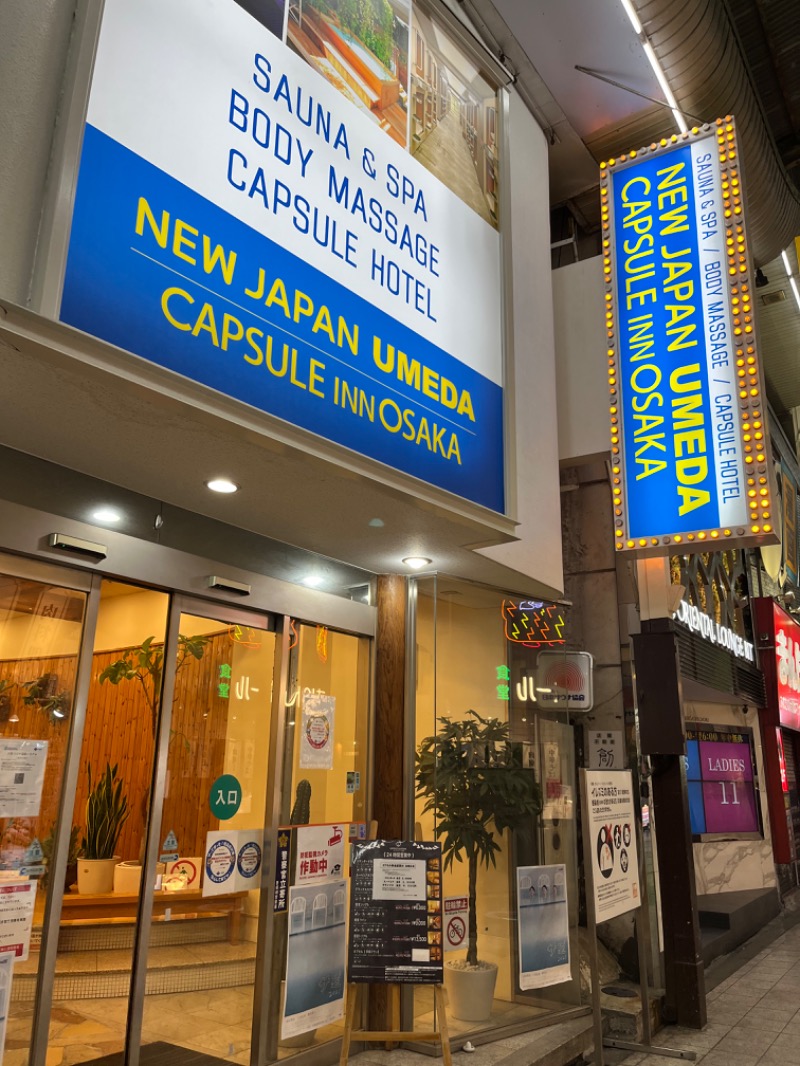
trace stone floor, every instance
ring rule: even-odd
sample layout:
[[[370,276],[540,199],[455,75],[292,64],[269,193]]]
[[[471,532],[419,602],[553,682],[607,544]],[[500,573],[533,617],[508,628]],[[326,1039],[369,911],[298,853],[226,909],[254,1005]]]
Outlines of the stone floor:
[[[653,1043],[668,1048],[695,1051],[700,1066],[797,1066],[800,1062],[800,914],[790,914],[775,920],[763,932],[762,941],[770,941],[759,948],[759,938],[711,966],[708,985],[716,985],[707,995],[708,1025],[700,1031],[670,1025],[655,1034]],[[658,1055],[637,1053],[625,1056],[606,1057],[607,1064],[615,1063],[621,1066],[662,1066],[674,1060]],[[778,931],[778,935],[771,939],[769,933]],[[724,978],[718,983],[714,980],[715,976]]]

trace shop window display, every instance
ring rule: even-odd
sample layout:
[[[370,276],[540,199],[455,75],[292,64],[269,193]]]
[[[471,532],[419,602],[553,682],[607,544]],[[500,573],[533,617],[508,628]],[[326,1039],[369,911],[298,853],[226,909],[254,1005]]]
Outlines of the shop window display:
[[[539,603],[529,611],[516,611],[521,602],[480,586],[435,577],[418,580],[416,600],[416,817],[423,840],[439,838],[444,852],[443,889],[445,913],[461,905],[455,936],[444,935],[445,982],[449,992],[448,1023],[454,1035],[529,1023],[580,1004],[578,973],[574,739],[567,712],[540,707],[546,686],[537,675],[538,651],[562,647],[563,637],[550,606]],[[564,925],[559,941],[559,983],[548,984],[547,974],[522,975],[518,921],[519,905],[529,905],[532,886],[538,895],[541,881],[543,901],[559,903]],[[433,1024],[433,996],[429,989],[414,990],[414,1026]],[[484,980],[477,1007],[463,1005],[458,984],[463,974]],[[518,900],[518,884],[527,886],[527,898]]]

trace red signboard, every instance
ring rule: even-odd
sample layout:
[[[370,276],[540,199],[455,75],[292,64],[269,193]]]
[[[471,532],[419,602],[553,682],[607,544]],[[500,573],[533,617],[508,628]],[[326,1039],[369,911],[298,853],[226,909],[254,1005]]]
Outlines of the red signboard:
[[[789,793],[789,787],[782,736],[780,727],[776,727],[776,740],[779,760],[781,787],[784,793]]]
[[[775,648],[779,715],[781,724],[787,728],[800,731],[800,626],[777,605],[773,604],[775,634]]]

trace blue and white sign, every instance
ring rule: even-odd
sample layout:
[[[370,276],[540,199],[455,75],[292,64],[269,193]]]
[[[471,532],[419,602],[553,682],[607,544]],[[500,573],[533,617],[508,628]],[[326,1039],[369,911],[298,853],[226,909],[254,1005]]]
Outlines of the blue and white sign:
[[[89,102],[61,309],[63,321],[299,427],[498,512],[504,509],[502,342],[499,233],[378,127],[368,110],[350,104],[327,80],[230,0],[106,0]]]
[[[617,548],[659,548],[676,543],[700,549],[707,538],[745,540],[771,533],[761,372],[755,345],[754,316],[743,220],[743,198],[734,128],[730,120],[613,161],[603,170],[602,203],[604,233],[613,484]]]

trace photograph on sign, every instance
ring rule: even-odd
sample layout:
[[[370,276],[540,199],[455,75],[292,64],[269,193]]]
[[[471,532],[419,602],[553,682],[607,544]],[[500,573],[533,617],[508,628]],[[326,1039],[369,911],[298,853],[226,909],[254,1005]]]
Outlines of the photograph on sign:
[[[588,816],[584,832],[588,850],[587,861],[591,867],[595,916],[598,923],[635,909],[641,905],[639,882],[635,813],[631,773],[627,770],[608,771],[602,770],[584,770]]]
[[[744,194],[734,122],[729,117],[601,164],[601,209],[603,233],[610,424],[616,549],[661,553],[679,543],[682,551],[708,550],[713,542],[738,544],[774,544],[771,466],[763,428],[766,423],[764,384],[753,322],[753,283],[745,233]]]
[[[351,863],[351,902],[348,974],[350,982],[381,983],[441,983],[443,979],[443,917],[441,848],[439,844],[415,841],[389,841],[379,840],[354,845]]]
[[[347,881],[341,880],[290,888],[286,984],[281,1031],[283,1038],[296,1036],[340,1019],[344,1013],[347,894]]]
[[[286,44],[231,0],[105,0],[96,53],[72,215],[60,320],[357,454],[501,513],[505,505],[503,346],[500,236],[496,227],[499,150],[496,95],[469,60],[423,15],[418,16],[415,55],[408,55],[408,0],[380,1],[381,18],[370,19],[358,4],[330,5],[314,0],[291,6]],[[444,137],[454,151],[434,151]],[[186,47],[186,26],[192,26],[192,49]]]
[[[33,739],[3,738],[0,742],[0,818],[23,817],[36,818],[39,814],[47,759],[48,741]]]
[[[303,769],[331,769],[333,765],[333,756],[336,697],[312,693],[306,693],[303,698],[302,719],[300,742],[299,767]]]
[[[299,885],[321,881],[342,878],[344,870],[345,826],[341,824],[297,826],[295,830],[296,840],[295,884]]]
[[[566,867],[561,865],[518,867],[516,871],[517,915],[520,966],[519,983],[523,990],[545,987],[571,980],[569,933],[569,919],[566,888]]]

